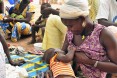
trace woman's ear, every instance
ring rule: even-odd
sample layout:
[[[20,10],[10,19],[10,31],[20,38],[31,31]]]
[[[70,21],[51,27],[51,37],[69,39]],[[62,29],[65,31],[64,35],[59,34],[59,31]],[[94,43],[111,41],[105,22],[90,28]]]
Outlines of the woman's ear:
[[[82,24],[82,27],[85,27],[86,25],[86,21],[84,20]]]
[[[82,27],[85,27],[86,25],[86,18],[83,16],[79,17],[79,19],[80,19],[82,23]]]

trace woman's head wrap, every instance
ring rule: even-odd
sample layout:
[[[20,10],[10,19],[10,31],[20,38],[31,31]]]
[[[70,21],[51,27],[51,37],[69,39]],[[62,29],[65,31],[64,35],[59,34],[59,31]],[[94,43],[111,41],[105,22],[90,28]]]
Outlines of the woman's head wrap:
[[[84,16],[85,17],[89,15],[89,11],[88,0],[68,0],[66,3],[61,6],[60,11],[60,17],[66,19],[75,19],[79,17],[80,16]]]

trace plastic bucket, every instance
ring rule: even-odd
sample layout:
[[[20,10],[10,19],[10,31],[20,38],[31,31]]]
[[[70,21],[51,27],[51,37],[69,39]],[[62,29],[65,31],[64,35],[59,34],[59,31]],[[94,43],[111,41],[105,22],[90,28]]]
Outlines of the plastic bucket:
[[[8,0],[10,4],[15,4],[15,0]]]
[[[42,43],[35,43],[34,45],[34,49],[38,51],[38,50],[42,50]]]

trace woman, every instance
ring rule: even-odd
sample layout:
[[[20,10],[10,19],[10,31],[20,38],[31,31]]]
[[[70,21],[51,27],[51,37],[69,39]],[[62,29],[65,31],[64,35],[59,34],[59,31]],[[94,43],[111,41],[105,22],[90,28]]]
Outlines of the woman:
[[[34,20],[34,15],[35,11],[34,13],[35,8],[29,0],[21,0],[23,1],[19,1],[15,6],[12,11],[11,15],[12,16],[8,18],[3,20],[3,22],[9,22],[10,24],[10,26],[6,29],[10,31],[8,32],[4,32],[7,34],[11,34],[11,40],[15,42],[18,40],[16,39],[19,39],[21,35],[27,35],[31,34],[31,30],[30,23],[32,23],[36,20]]]
[[[72,45],[77,48],[76,52],[75,53],[75,58],[78,64],[80,64],[81,69],[83,73],[86,77],[87,78],[105,78],[106,76],[106,72],[115,73],[117,73],[117,42],[115,36],[109,30],[109,29],[102,25],[96,24],[95,24],[92,22],[90,20],[88,16],[89,12],[89,9],[87,0],[70,0],[64,4],[60,9],[60,17],[62,18],[62,22],[67,26],[69,31],[71,31],[67,34],[68,38],[68,40],[67,38],[63,47],[63,50],[68,50],[66,49],[68,45],[68,44]],[[86,37],[82,39],[85,41],[80,41],[81,37],[79,37],[77,35],[84,36]]]

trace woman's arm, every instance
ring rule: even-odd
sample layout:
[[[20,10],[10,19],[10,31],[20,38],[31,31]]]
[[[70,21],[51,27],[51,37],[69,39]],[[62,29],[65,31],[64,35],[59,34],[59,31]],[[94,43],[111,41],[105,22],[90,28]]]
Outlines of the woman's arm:
[[[45,20],[41,20],[42,16],[42,14],[37,20],[35,23],[37,25],[43,22]]]
[[[117,26],[117,23],[115,23],[111,22],[106,19],[102,18],[103,19],[98,19],[98,23],[108,27],[109,26],[114,25],[112,26]]]
[[[96,66],[96,68],[97,68],[103,71],[113,73],[117,73],[117,42],[115,36],[112,34],[114,33],[112,33],[106,28],[102,30],[104,31],[101,32],[100,39],[101,44],[102,44],[106,50],[107,54],[108,57],[110,61],[102,61],[104,62],[99,61]],[[97,60],[93,60],[89,58],[84,54],[86,53],[80,52],[76,52],[75,55],[76,60],[79,60],[77,61],[78,63],[87,64],[93,66],[95,65],[93,64],[95,64]]]
[[[16,65],[20,65],[26,62],[23,60],[16,63],[12,61],[11,57],[10,56],[7,44],[3,36],[0,34],[0,40],[3,46],[4,51],[7,57],[10,64],[16,66]]]
[[[9,63],[13,64],[12,63],[12,60],[11,60],[8,48],[7,44],[3,36],[0,34],[0,40],[3,46],[4,51],[8,59]]]
[[[24,22],[29,23],[29,20],[30,22],[32,15],[35,13],[31,12],[33,13],[26,13],[26,18],[22,19],[11,18],[11,17],[3,20],[3,22]]]
[[[35,13],[32,12],[27,12],[26,14],[26,18],[22,19],[14,19],[14,22],[24,22],[29,23],[33,14]]]
[[[102,30],[104,31],[101,32],[100,38],[100,41],[106,50],[107,51],[107,55],[110,61],[111,62],[106,62],[102,63],[104,62],[99,62],[98,66],[100,69],[104,69],[104,67],[107,72],[112,72],[112,73],[116,72],[117,74],[117,39],[114,33],[113,33],[107,28],[106,28]]]
[[[97,68],[103,71],[113,73],[117,73],[117,64],[113,63],[114,62],[104,61],[102,62],[100,61],[99,60],[96,66],[96,68]],[[75,59],[78,61],[76,62],[80,64],[84,64],[91,65],[93,67],[95,64],[97,60],[93,60],[87,57],[84,52],[76,52],[75,55]]]

